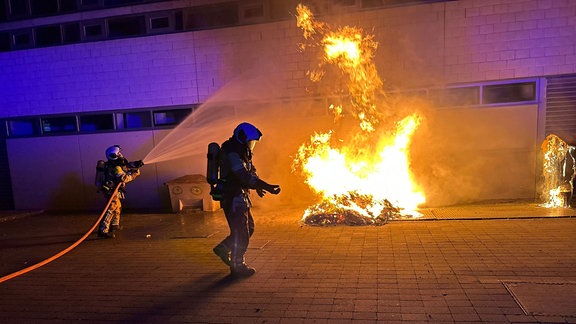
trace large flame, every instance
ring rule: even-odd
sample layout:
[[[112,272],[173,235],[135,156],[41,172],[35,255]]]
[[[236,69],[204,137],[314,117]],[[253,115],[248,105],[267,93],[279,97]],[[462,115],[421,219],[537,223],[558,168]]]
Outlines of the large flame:
[[[325,75],[324,67],[328,64],[336,66],[345,78],[350,100],[350,108],[339,105],[330,105],[331,111],[340,118],[346,108],[357,121],[355,129],[344,134],[337,134],[333,130],[313,135],[310,142],[302,145],[295,160],[295,166],[300,167],[307,178],[306,183],[321,196],[321,203],[309,208],[304,215],[304,219],[313,214],[327,212],[326,207],[341,212],[349,212],[369,218],[379,218],[391,208],[403,215],[419,215],[416,211],[418,205],[425,202],[425,197],[413,179],[410,171],[409,148],[412,136],[423,119],[417,113],[413,112],[397,120],[385,120],[385,116],[390,116],[394,114],[383,114],[377,103],[382,91],[383,82],[378,75],[373,59],[377,44],[371,35],[364,35],[363,29],[347,26],[333,31],[327,24],[315,20],[313,14],[306,6],[298,5],[297,25],[303,30],[305,39],[316,41],[312,46],[320,46],[323,50],[323,56],[317,69],[308,73],[311,80],[318,83]],[[314,40],[316,36],[322,36],[318,41]],[[380,102],[387,109],[391,108],[384,103]]]

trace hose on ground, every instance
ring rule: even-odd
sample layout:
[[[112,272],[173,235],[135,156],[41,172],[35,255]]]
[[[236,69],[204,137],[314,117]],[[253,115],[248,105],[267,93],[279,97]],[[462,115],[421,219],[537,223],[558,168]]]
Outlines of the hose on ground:
[[[36,269],[49,263],[59,258],[73,249],[85,240],[97,227],[104,216],[112,201],[112,200],[117,194],[122,184],[122,182],[117,185],[104,209],[98,219],[92,227],[87,233],[74,243],[65,249],[49,258],[42,261],[33,265],[0,278],[0,283],[11,279]]]

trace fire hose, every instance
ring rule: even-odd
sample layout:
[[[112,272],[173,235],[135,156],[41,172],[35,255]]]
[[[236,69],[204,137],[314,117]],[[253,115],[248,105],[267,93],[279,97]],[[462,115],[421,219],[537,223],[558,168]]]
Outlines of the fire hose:
[[[0,278],[0,283],[11,279],[36,269],[49,263],[59,258],[67,253],[73,249],[85,240],[97,227],[104,216],[111,203],[114,196],[117,195],[119,189],[124,182],[120,182],[116,187],[106,205],[103,211],[95,223],[90,230],[74,243],[67,248],[49,258],[42,261],[33,265]]]

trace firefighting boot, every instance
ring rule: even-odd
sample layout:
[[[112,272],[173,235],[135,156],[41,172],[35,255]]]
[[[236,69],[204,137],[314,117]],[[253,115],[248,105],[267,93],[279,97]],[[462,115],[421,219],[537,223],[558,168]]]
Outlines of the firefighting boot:
[[[251,276],[257,271],[253,268],[252,268],[245,264],[244,260],[239,261],[235,261],[231,263],[231,275],[238,278],[242,278]]]
[[[228,266],[231,266],[230,255],[230,249],[223,244],[221,243],[219,244],[213,248],[213,252]]]
[[[109,210],[107,210],[106,215],[105,213],[104,217],[99,225],[98,236],[99,237],[109,238],[113,238],[115,237],[109,225],[111,220],[113,216],[112,212]]]

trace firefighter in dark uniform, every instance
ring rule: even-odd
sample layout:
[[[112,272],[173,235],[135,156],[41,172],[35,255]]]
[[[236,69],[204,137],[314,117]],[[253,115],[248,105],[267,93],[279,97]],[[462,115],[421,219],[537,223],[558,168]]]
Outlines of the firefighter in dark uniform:
[[[105,153],[108,161],[104,164],[105,179],[104,184],[99,188],[108,201],[112,198],[110,205],[107,210],[99,225],[98,234],[99,237],[114,238],[114,232],[119,229],[120,216],[122,207],[121,202],[125,197],[124,185],[133,180],[141,174],[139,168],[143,166],[143,161],[128,162],[121,153],[121,149],[119,145],[115,145],[108,148]],[[121,186],[114,196],[111,195],[119,184]]]
[[[250,189],[254,189],[261,198],[267,192],[277,195],[280,191],[280,186],[269,184],[259,178],[252,162],[252,156],[255,143],[261,138],[262,134],[254,125],[247,123],[241,123],[235,129],[232,136],[222,144],[220,154],[220,180],[222,184],[222,196],[221,205],[224,211],[230,231],[229,235],[213,249],[214,253],[221,258],[223,262],[230,266],[232,276],[247,277],[255,273],[255,269],[246,265],[244,258],[251,237],[254,232],[254,222],[251,210],[251,203],[249,197]]]

